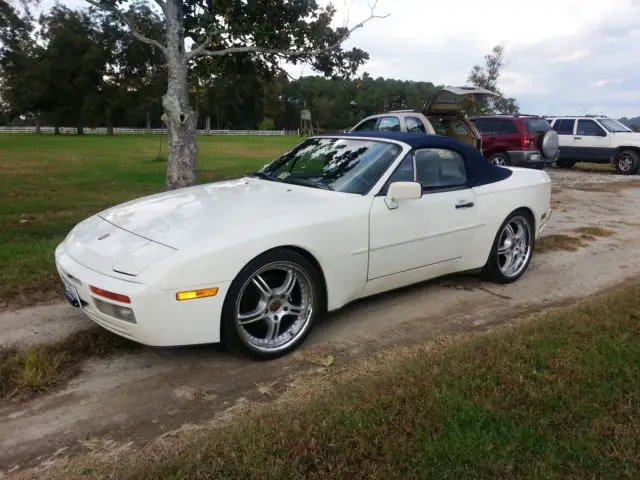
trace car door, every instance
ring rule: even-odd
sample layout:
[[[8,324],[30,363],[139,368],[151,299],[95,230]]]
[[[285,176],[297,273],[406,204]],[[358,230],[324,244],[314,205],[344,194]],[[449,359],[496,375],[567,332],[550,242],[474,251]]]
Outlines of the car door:
[[[463,259],[470,246],[470,239],[478,222],[474,191],[467,186],[466,170],[463,156],[457,151],[439,148],[415,150],[402,161],[373,202],[370,217],[370,246],[368,280],[372,280],[436,265],[440,275],[450,264],[450,271],[454,271],[456,263]],[[385,201],[386,190],[390,184],[396,181],[415,181],[421,182],[423,193],[420,199],[399,201],[396,208],[390,208]],[[424,279],[430,278],[430,269],[425,268]]]
[[[574,135],[576,119],[556,119],[552,126],[553,129],[558,133],[560,156],[563,159],[576,159],[576,155]]]
[[[596,161],[608,161],[609,150],[611,139],[605,130],[594,121],[589,119],[578,119],[574,139],[574,147],[576,155],[583,160]]]

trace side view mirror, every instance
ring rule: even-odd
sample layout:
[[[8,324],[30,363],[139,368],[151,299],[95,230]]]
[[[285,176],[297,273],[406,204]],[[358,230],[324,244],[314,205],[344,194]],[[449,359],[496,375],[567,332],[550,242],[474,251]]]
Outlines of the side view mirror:
[[[390,184],[385,199],[385,203],[389,209],[394,209],[398,208],[398,200],[411,200],[420,199],[422,196],[422,187],[420,183],[416,182],[395,182]]]
[[[607,136],[607,133],[604,131],[600,131],[599,134],[600,136],[605,137]]]

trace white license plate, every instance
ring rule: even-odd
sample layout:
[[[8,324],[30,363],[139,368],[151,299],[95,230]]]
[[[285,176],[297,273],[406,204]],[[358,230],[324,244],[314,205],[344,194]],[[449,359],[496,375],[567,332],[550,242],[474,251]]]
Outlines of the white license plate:
[[[67,298],[71,300],[75,300],[77,302],[79,301],[78,297],[77,292],[74,285],[70,282],[67,280],[63,278],[61,278],[64,286],[65,287],[65,291]]]

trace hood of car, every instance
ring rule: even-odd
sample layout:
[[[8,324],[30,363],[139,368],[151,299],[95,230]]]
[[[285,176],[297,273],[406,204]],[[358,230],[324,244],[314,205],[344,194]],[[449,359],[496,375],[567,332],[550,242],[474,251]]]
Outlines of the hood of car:
[[[613,135],[617,143],[621,141],[631,143],[636,145],[640,144],[640,133],[636,132],[617,132],[613,134]]]
[[[422,112],[425,116],[447,114],[457,114],[466,111],[475,103],[482,99],[492,96],[499,96],[498,94],[486,89],[475,87],[461,86],[457,87],[453,86],[443,88],[434,94],[432,98],[424,105]]]
[[[138,236],[175,249],[180,249],[220,233],[227,233],[237,228],[244,228],[248,225],[255,224],[257,228],[266,219],[323,202],[338,201],[348,194],[247,177],[239,179],[212,183],[160,193],[128,202],[114,207],[100,213],[100,217],[111,224]]]

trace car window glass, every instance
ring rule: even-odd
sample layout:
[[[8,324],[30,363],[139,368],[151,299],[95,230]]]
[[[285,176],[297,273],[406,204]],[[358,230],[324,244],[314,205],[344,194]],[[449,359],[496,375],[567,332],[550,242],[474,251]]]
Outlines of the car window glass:
[[[308,139],[289,152],[276,159],[264,167],[260,172],[270,177],[275,181],[331,190],[347,193],[365,194],[389,168],[402,150],[401,146],[383,141],[365,140],[353,138],[321,138]]]
[[[428,190],[460,186],[466,184],[466,172],[463,158],[460,154],[454,151],[446,149],[422,149],[415,152],[416,175],[416,180],[422,184],[424,190]]]
[[[555,123],[552,128],[557,131],[558,135],[572,135],[574,128],[575,120],[571,119],[558,119]]]
[[[412,154],[408,154],[400,163],[388,180],[380,193],[385,195],[391,183],[419,181],[425,191],[456,187],[466,185],[466,170],[463,157],[457,152],[446,149],[423,149],[415,151],[416,174],[414,174]]]
[[[405,120],[407,131],[411,133],[427,133],[423,124],[418,118],[414,117],[405,117]]]
[[[511,134],[517,134],[519,133],[517,127],[513,121],[506,119],[501,121],[501,125],[500,134],[506,135]]]
[[[623,124],[617,120],[609,119],[599,119],[601,125],[611,132],[631,132],[632,130],[628,128]]]
[[[383,190],[386,194],[386,190],[391,183],[398,182],[409,182],[414,181],[413,160],[411,154],[408,154],[400,163],[388,180],[384,189]]]
[[[373,118],[368,120],[367,120],[362,123],[354,128],[354,131],[375,131],[375,127],[378,119],[377,118]]]
[[[389,117],[383,117],[381,118],[377,128],[379,131],[392,132],[400,132],[400,122],[398,117]]]
[[[465,125],[461,123],[457,123],[454,128],[455,128],[456,133],[460,135],[467,135],[470,133],[469,132]]]
[[[578,120],[577,135],[584,136],[599,136],[605,131],[601,127],[597,125],[594,121],[590,120]]]
[[[475,123],[476,127],[480,133],[480,134],[485,136],[490,135],[496,135],[500,134],[501,126],[500,121],[497,119],[486,118],[476,119]]]
[[[446,135],[446,129],[443,122],[441,118],[435,117],[430,117],[429,120],[437,135],[447,136]]]
[[[525,121],[527,129],[530,134],[539,133],[543,133],[551,129],[550,125],[545,119],[541,118],[527,118]]]

